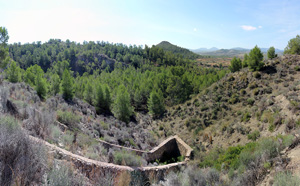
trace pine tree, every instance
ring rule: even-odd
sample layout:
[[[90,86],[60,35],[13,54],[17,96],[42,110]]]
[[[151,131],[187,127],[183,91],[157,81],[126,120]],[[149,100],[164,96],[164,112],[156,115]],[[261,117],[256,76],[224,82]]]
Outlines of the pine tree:
[[[298,34],[297,36],[289,41],[287,46],[284,50],[284,54],[298,54],[299,56],[300,52],[300,37]]]
[[[273,58],[277,57],[277,54],[275,54],[275,48],[274,47],[270,47],[267,53],[269,59],[273,59]]]
[[[240,70],[242,67],[242,63],[240,59],[235,57],[231,60],[229,68],[231,72],[235,72]]]
[[[62,85],[63,97],[65,100],[72,100],[74,95],[73,89],[74,85],[73,78],[70,73],[68,69],[65,69],[63,73],[62,81]]]
[[[135,108],[138,109],[141,107],[142,103],[142,97],[141,92],[138,87],[135,91],[134,96],[134,98]]]
[[[51,81],[51,86],[50,90],[51,94],[55,96],[57,94],[60,92],[60,81],[61,81],[59,76],[58,74],[54,74],[53,76],[52,74]]]
[[[15,83],[19,81],[20,79],[20,69],[17,65],[15,61],[11,61],[10,65],[9,66],[6,71],[8,80],[13,83]]]
[[[242,64],[242,68],[248,67],[248,61],[249,57],[247,53],[246,54],[245,52],[244,57]]]
[[[44,73],[41,68],[39,71],[38,70],[36,75],[35,82],[35,86],[36,84],[35,90],[36,90],[38,95],[41,99],[45,99],[47,92],[47,86],[46,79],[44,77]]]
[[[149,112],[154,118],[158,118],[158,117],[162,116],[165,110],[164,104],[164,100],[163,95],[160,89],[158,89],[158,91],[153,90],[150,94],[150,96],[148,102],[148,108]]]
[[[7,47],[7,43],[9,38],[7,30],[5,27],[0,27],[0,67],[3,68],[8,64],[10,59],[9,56],[9,51]]]
[[[105,100],[104,102],[103,109],[108,113],[112,112],[111,111],[111,105],[112,101],[109,88],[108,85],[105,84],[103,88],[104,90],[104,100]]]
[[[128,123],[133,113],[133,109],[130,103],[130,98],[129,94],[126,89],[124,85],[120,85],[117,92],[117,96],[115,101],[114,104],[113,110],[114,116],[120,120],[125,122]]]
[[[31,69],[32,69],[32,65],[31,67],[27,68],[24,75],[24,81],[31,86],[34,86],[35,84],[35,78],[36,74],[33,73]]]
[[[263,59],[263,55],[260,49],[256,46],[250,51],[249,56],[248,67],[249,65],[250,70],[254,71],[258,71],[259,70],[264,66]]]
[[[84,92],[84,97],[85,101],[86,101],[90,104],[92,105],[93,103],[93,95],[94,97],[93,88],[91,83],[88,79],[87,82]]]
[[[103,112],[104,112],[104,105],[105,99],[104,101],[104,96],[101,84],[98,84],[96,90],[96,105],[95,103],[97,113],[99,114]]]

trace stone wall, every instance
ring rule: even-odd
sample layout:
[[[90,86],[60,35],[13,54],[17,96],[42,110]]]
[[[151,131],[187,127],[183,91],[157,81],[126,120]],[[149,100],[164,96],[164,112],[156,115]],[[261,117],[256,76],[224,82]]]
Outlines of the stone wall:
[[[192,158],[191,157],[193,149],[185,143],[182,139],[177,136],[171,136],[165,140],[156,147],[151,150],[152,151],[147,151],[135,149],[130,148],[114,144],[112,144],[102,140],[98,140],[98,142],[102,144],[105,148],[110,149],[108,148],[118,149],[122,149],[133,152],[140,156],[144,155],[144,156],[148,162],[152,162],[159,159],[160,160],[167,159],[163,157],[172,154],[175,156],[184,156],[186,161],[187,161]]]
[[[102,141],[101,140],[102,144],[110,145],[115,148],[126,148],[127,150],[131,150],[138,153],[147,153],[149,160],[158,159],[162,159],[164,154],[173,152],[177,149],[180,154],[186,157],[184,161],[175,163],[171,163],[166,165],[153,166],[149,167],[133,167],[118,165],[110,163],[102,162],[86,158],[72,153],[64,149],[58,147],[36,137],[30,136],[31,140],[44,144],[48,148],[55,158],[65,160],[72,163],[76,169],[83,173],[86,177],[92,180],[96,180],[100,178],[99,177],[107,172],[119,174],[125,171],[130,172],[137,171],[141,171],[145,176],[150,177],[154,175],[159,179],[164,177],[168,172],[180,169],[181,167],[186,165],[188,160],[189,160],[192,149],[186,144],[177,136],[171,137],[165,140],[158,146],[149,152],[123,147]]]
[[[55,158],[65,160],[72,163],[76,169],[83,173],[86,177],[92,180],[98,180],[99,176],[106,172],[114,173],[119,174],[125,171],[131,172],[136,171],[141,171],[147,176],[156,175],[160,175],[162,176],[167,173],[178,169],[181,167],[186,165],[187,161],[164,165],[149,167],[132,167],[113,164],[89,159],[72,153],[68,151],[58,147],[38,138],[30,136],[30,139],[36,142],[42,143],[48,148]]]

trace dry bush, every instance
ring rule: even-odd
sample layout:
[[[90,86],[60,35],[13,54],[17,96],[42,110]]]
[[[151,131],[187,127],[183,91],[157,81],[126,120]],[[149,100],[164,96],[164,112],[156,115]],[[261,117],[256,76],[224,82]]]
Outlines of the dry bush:
[[[172,172],[167,175],[165,179],[167,181],[163,182],[159,182],[161,183],[161,185],[167,186],[171,186],[194,185],[198,185],[202,186],[207,185],[226,185],[224,180],[221,179],[220,174],[216,169],[200,169],[195,166],[188,166],[188,167],[181,171],[182,172],[176,173]]]
[[[112,186],[117,185],[119,184],[115,184],[116,179],[117,175],[117,174],[108,169],[109,170],[104,170],[98,178],[98,180],[96,180],[96,185],[102,186],[103,185],[108,186]]]
[[[294,175],[290,172],[279,172],[276,176],[275,175],[274,186],[294,186],[299,185],[300,181],[300,178],[299,177]]]
[[[137,170],[133,170],[135,171],[132,171],[130,175],[131,179],[130,186],[135,186],[139,185],[144,186],[150,186],[150,184],[149,180],[146,176],[144,172]]]
[[[40,111],[34,108],[27,108],[28,119],[24,122],[24,127],[29,131],[31,135],[35,136],[39,136],[40,138],[45,139],[51,132],[50,128],[51,126],[54,122],[55,117],[54,112],[44,111]]]
[[[6,107],[8,95],[9,93],[7,88],[5,88],[1,87],[0,92],[0,112],[6,112],[7,110],[7,105]]]
[[[64,163],[54,162],[53,166],[47,175],[47,179],[46,177],[47,183],[44,185],[51,186],[78,186],[85,185],[83,176],[81,175],[75,174],[75,172],[70,165],[68,165]]]
[[[129,172],[125,171],[123,172],[121,172],[117,179],[116,186],[129,186],[129,185],[131,181],[131,177]]]
[[[25,133],[21,129],[16,120],[10,117],[5,116],[0,118],[0,185],[9,185],[13,184],[20,185],[28,185],[34,183],[41,183],[45,168],[46,161],[45,158],[45,152],[41,145],[35,142],[31,141]]]

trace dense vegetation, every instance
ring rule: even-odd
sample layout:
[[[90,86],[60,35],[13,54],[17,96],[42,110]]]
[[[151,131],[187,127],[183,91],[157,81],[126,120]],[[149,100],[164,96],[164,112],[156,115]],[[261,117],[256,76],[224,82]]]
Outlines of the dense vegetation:
[[[81,75],[85,72],[91,74],[98,69],[103,70],[107,68],[110,72],[114,69],[116,60],[124,65],[130,64],[136,68],[143,64],[167,65],[182,65],[188,63],[193,58],[182,57],[182,55],[171,53],[173,52],[167,52],[160,48],[155,46],[149,47],[146,45],[143,50],[142,46],[128,46],[121,44],[111,44],[107,42],[100,41],[94,42],[93,41],[87,42],[83,42],[83,44],[78,43],[67,40],[65,42],[58,39],[50,39],[49,41],[44,43],[38,42],[29,43],[22,45],[20,43],[16,43],[9,46],[10,57],[14,60],[19,63],[20,67],[24,69],[36,64],[40,66],[45,72],[56,62],[65,60],[69,62],[71,70]]]
[[[187,58],[183,58],[182,55],[166,52],[162,49],[155,46],[142,48],[141,46],[127,46],[120,44],[111,44],[103,42],[85,42],[82,44],[68,41],[52,40],[43,44],[40,42],[29,44],[17,44],[9,45],[10,56],[12,60],[7,64],[5,72],[6,77],[9,81],[14,82],[24,81],[35,88],[39,96],[44,100],[48,96],[62,93],[65,100],[71,100],[74,96],[84,100],[92,105],[96,106],[98,113],[112,113],[118,118],[124,121],[128,122],[133,114],[133,108],[137,111],[149,111],[155,117],[161,116],[164,111],[165,105],[169,106],[183,102],[189,99],[192,94],[196,94],[208,86],[217,81],[226,74],[226,70],[209,69],[200,67]]]

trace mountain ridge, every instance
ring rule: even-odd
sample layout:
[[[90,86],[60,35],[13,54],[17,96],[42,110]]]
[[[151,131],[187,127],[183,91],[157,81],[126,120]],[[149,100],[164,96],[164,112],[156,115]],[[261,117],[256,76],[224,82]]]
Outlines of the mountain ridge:
[[[201,55],[214,56],[226,56],[231,57],[238,56],[242,55],[246,53],[249,53],[251,49],[244,48],[240,47],[236,47],[228,49],[219,49],[215,47],[214,47],[210,49],[204,48],[196,49],[194,50],[190,50],[196,53]],[[274,51],[280,55],[282,55],[283,54],[283,50],[278,49],[274,49],[276,50]],[[268,48],[260,48],[263,53],[268,53],[266,52],[270,49]]]
[[[193,52],[188,49],[175,45],[167,41],[163,41],[156,45],[156,46],[163,49],[163,50],[171,52],[175,54],[179,54],[186,58],[192,59],[196,59],[201,57],[200,54],[197,54]]]

